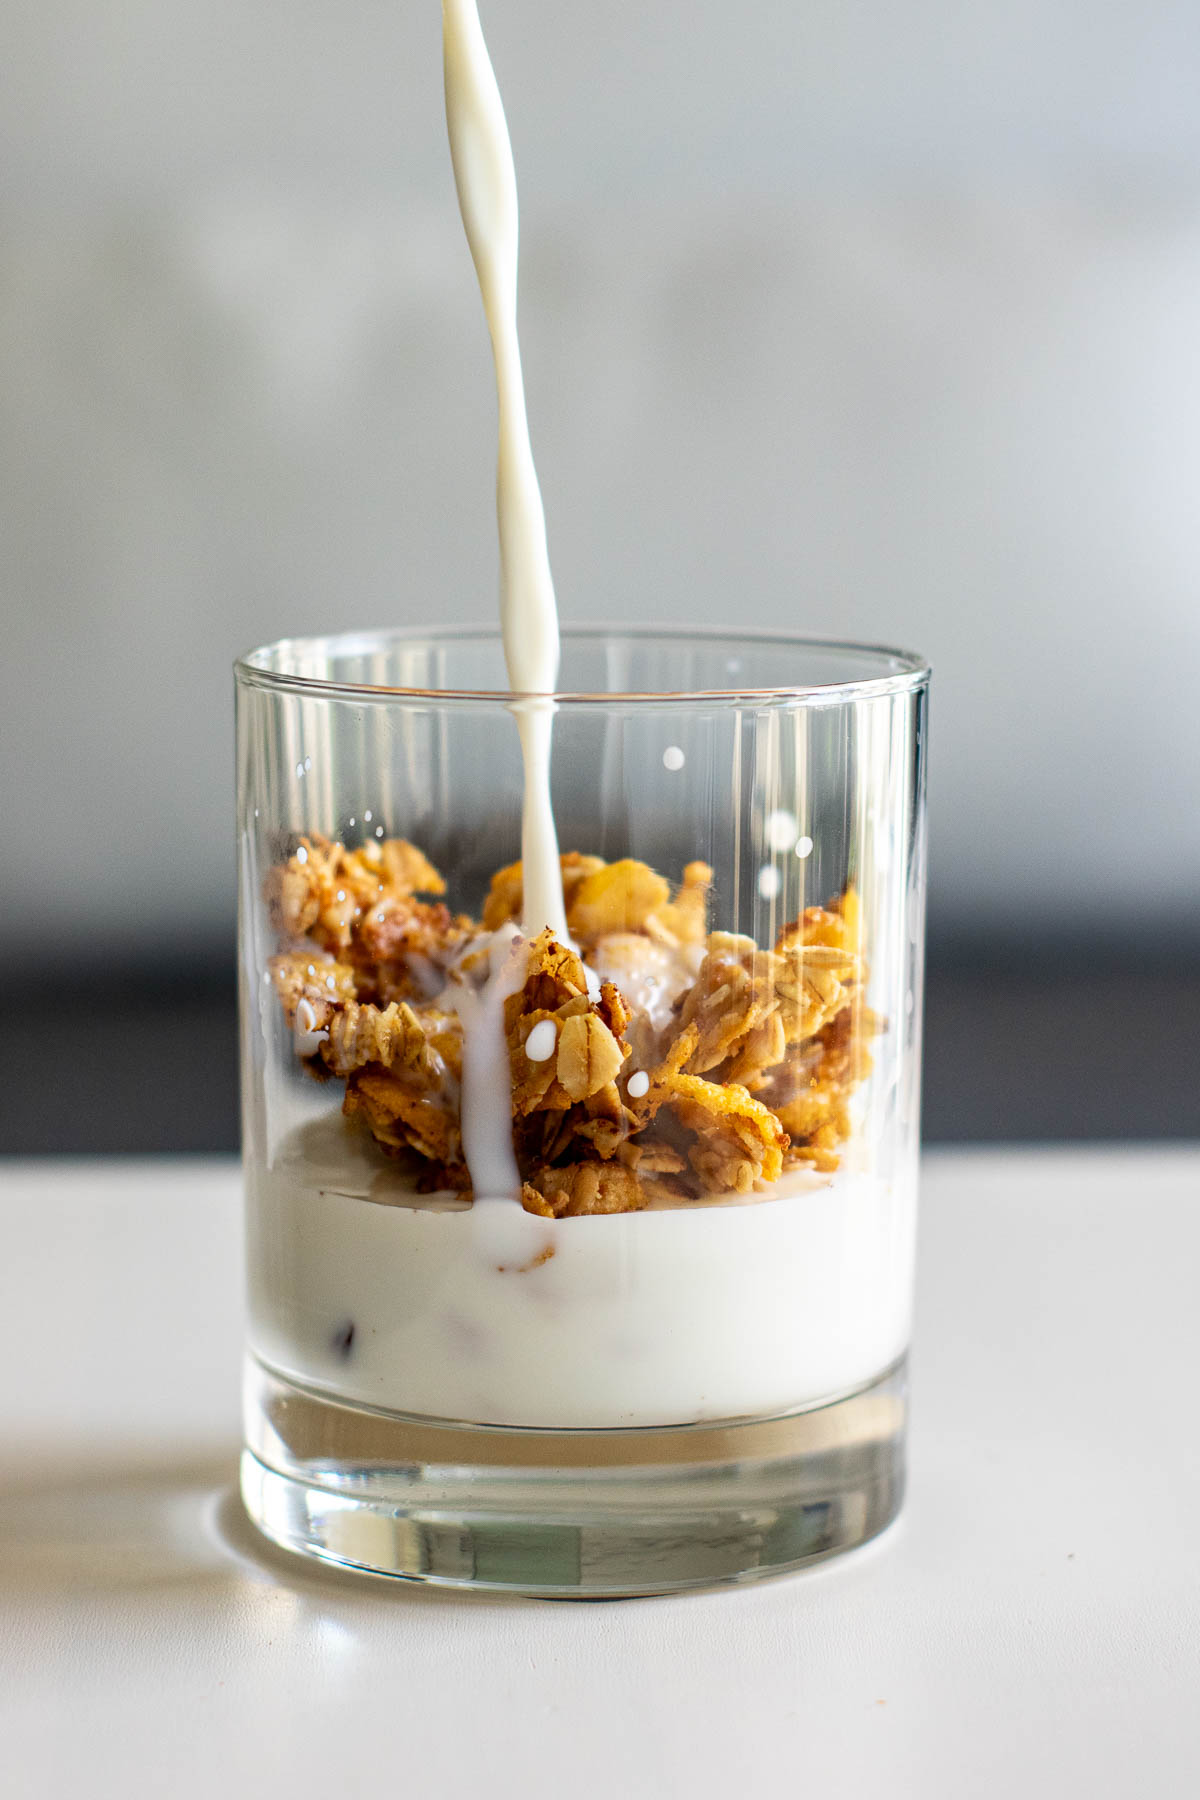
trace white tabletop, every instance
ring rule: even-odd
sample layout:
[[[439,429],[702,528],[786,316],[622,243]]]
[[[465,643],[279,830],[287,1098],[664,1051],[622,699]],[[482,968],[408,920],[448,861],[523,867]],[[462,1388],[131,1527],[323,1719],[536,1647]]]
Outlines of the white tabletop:
[[[1200,1352],[1200,1149],[933,1154],[926,1165],[910,1497],[902,1521],[871,1547],[797,1577],[685,1597],[593,1605],[459,1596],[314,1568],[266,1548],[244,1522],[234,1493],[239,1359],[239,1179],[227,1163],[157,1162],[0,1165],[0,1353],[7,1376],[0,1408],[0,1786],[6,1796],[364,1796],[722,1796],[1118,1797],[1200,1792],[1200,1481],[1196,1397]]]

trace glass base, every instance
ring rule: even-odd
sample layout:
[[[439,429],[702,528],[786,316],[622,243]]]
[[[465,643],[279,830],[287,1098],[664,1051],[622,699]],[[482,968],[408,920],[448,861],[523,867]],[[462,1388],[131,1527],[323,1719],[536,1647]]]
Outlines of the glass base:
[[[344,1403],[285,1379],[249,1357],[246,1378],[246,1442],[240,1485],[249,1516],[266,1536],[287,1549],[360,1570],[446,1586],[546,1597],[602,1598],[646,1595],[760,1578],[800,1568],[863,1543],[883,1530],[898,1514],[904,1491],[906,1366],[903,1360],[866,1388],[812,1409],[769,1419],[627,1430],[523,1430],[412,1418]]]

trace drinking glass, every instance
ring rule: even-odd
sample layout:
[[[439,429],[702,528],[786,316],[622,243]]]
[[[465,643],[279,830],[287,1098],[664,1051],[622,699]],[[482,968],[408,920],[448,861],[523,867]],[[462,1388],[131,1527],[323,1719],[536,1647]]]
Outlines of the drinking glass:
[[[562,1596],[630,1595],[749,1579],[799,1567],[866,1541],[893,1520],[902,1501],[915,1226],[923,947],[927,666],[906,652],[796,637],[652,628],[568,630],[554,700],[510,695],[498,632],[386,632],[284,641],[249,654],[236,665],[241,1042],[248,1288],[243,1499],[256,1525],[282,1546],[344,1565],[454,1586]],[[523,1192],[472,1199],[460,1136],[462,1032],[489,943],[542,957],[541,990],[519,990],[501,1024]],[[523,776],[515,710],[524,704],[552,713],[554,800],[573,948],[518,944]]]

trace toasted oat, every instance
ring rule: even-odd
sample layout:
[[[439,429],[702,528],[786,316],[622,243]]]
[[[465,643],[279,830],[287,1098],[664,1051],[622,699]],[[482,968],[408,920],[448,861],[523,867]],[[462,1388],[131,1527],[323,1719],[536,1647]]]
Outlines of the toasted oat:
[[[830,908],[812,907],[807,909],[800,919],[784,927],[776,944],[776,950],[781,953],[806,945],[819,945],[855,953],[859,952],[861,929],[861,903],[856,889],[851,884]]]
[[[850,984],[858,978],[860,969],[859,959],[851,952],[836,947],[812,944],[776,957],[773,979],[789,1043],[814,1035],[850,1001]]]
[[[347,1116],[363,1115],[378,1143],[390,1151],[409,1151],[432,1162],[450,1166],[461,1164],[461,1137],[457,1115],[447,1107],[430,1101],[409,1085],[402,1075],[376,1065],[354,1071],[348,1078],[344,1109]]]
[[[700,860],[685,866],[682,883],[673,900],[659,907],[645,919],[644,929],[652,938],[671,947],[702,944],[705,940],[709,892],[713,876],[712,869]]]
[[[607,1094],[629,1051],[620,1034],[629,1016],[621,995],[607,983],[596,1002],[589,997],[586,972],[578,955],[560,945],[547,930],[531,945],[524,986],[506,1002],[505,1023],[510,1055],[515,1117],[522,1118],[536,1111],[563,1112],[583,1101],[601,1101],[611,1110],[613,1097]],[[548,1025],[553,1032],[553,1055],[531,1059],[525,1049],[533,1032]]]
[[[348,1001],[352,1001],[355,993],[354,972],[349,966],[315,949],[278,954],[269,959],[268,971],[283,1008],[288,1028],[295,1026],[297,1010],[302,1000],[307,1002],[313,1016],[309,1029],[324,1029],[337,1009]]]
[[[694,1135],[694,1143],[688,1148],[688,1161],[709,1191],[748,1193],[779,1178],[788,1144],[787,1133],[776,1116],[738,1084],[718,1084],[693,1075],[675,1074],[667,1078],[671,1111],[680,1124]]]
[[[545,929],[530,945],[525,984],[521,992],[506,1001],[506,1027],[510,1030],[514,1019],[525,1012],[540,1009],[551,1012],[569,1001],[588,998],[587,974],[577,952],[558,943],[550,929]]]
[[[592,943],[611,933],[643,930],[649,917],[669,902],[670,885],[646,864],[627,858],[603,866],[584,879],[573,894],[567,913],[569,930],[582,944]]]
[[[557,1061],[557,1078],[572,1102],[580,1102],[610,1085],[619,1071],[626,1053],[601,1018],[590,1012],[566,1018],[560,1031]]]
[[[333,1016],[322,1056],[332,1072],[343,1077],[371,1063],[404,1071],[410,1081],[429,1091],[430,1096],[445,1092],[448,1081],[457,1081],[461,1074],[462,1034],[458,1016],[429,1006],[416,1011],[406,1003],[393,1003],[384,1009],[351,1001]]]
[[[623,1164],[580,1161],[567,1167],[541,1169],[525,1182],[521,1199],[526,1210],[547,1217],[569,1217],[593,1214],[608,1214],[643,1210],[650,1200],[635,1172]]]
[[[443,904],[422,902],[410,897],[397,897],[372,909],[356,929],[354,941],[348,953],[357,966],[360,992],[384,1004],[403,999],[426,1001],[438,995],[445,986],[448,969],[468,942],[472,929],[469,919],[453,918]]]
[[[482,923],[485,930],[493,931],[509,921],[520,919],[523,906],[523,878],[522,863],[518,861],[500,870],[493,876],[488,896],[485,902]],[[569,912],[574,895],[582,882],[591,874],[605,866],[603,858],[568,851],[560,857],[564,902]]]
[[[355,851],[315,833],[304,836],[287,862],[270,870],[264,888],[270,922],[281,940],[312,936],[325,950],[338,951],[349,947],[356,921],[388,901],[420,893],[441,895],[446,883],[420,851],[404,840],[369,841]]]
[[[700,861],[687,865],[680,888],[672,900],[670,885],[646,864],[628,857],[611,864],[600,858],[569,852],[560,857],[568,931],[586,950],[613,933],[634,933],[670,947],[703,943],[712,869]],[[483,927],[489,931],[520,917],[523,901],[522,865],[518,861],[495,874],[483,912]]]
[[[757,1095],[774,1110],[790,1137],[789,1161],[808,1161],[825,1170],[838,1167],[837,1149],[851,1133],[850,1096],[872,1068],[869,1039],[885,1028],[882,1020],[856,998],[812,1039],[791,1048],[785,1061],[770,1073]]]
[[[813,1035],[848,1002],[847,985],[858,973],[858,959],[850,952],[823,946],[801,946],[781,954],[760,950],[752,939],[714,932],[708,940],[709,949],[695,984],[685,1000],[680,1017],[682,1026],[696,1025],[699,1037],[689,1065],[696,1074],[720,1070],[720,1079],[744,1082],[758,1071],[781,1060],[787,1045]]]
[[[779,1006],[772,978],[773,960],[748,937],[713,932],[708,941],[708,952],[692,988],[684,1000],[679,1020],[682,1028],[696,1027],[694,1047],[688,1065],[696,1074],[715,1069],[735,1054]]]

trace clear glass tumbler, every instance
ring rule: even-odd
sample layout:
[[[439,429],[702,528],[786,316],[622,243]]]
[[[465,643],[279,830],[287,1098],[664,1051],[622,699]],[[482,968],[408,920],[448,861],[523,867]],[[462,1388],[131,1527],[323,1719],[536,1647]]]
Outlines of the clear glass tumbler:
[[[553,713],[553,786],[571,944],[520,938],[522,761],[498,633],[383,633],[281,642],[237,664],[240,958],[249,1317],[243,1497],[253,1520],[279,1544],[345,1565],[450,1585],[580,1597],[644,1593],[771,1575],[857,1545],[887,1526],[902,1502],[916,1195],[923,940],[926,665],[894,650],[741,633],[569,631]],[[517,971],[493,1030],[520,1191],[473,1200],[461,1108],[464,1038],[478,1045],[480,985],[497,943]]]

